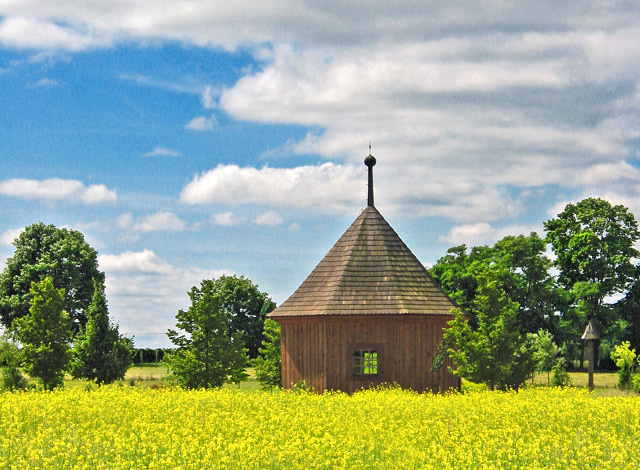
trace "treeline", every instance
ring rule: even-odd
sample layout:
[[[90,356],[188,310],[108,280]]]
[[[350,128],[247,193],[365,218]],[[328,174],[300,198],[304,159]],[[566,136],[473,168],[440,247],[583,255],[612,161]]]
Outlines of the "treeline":
[[[616,346],[627,340],[635,350],[640,350],[640,270],[636,245],[640,235],[634,215],[621,205],[613,205],[601,199],[589,198],[574,204],[568,204],[560,214],[544,223],[545,233],[543,237],[534,232],[528,235],[508,236],[490,246],[453,246],[429,271],[460,307],[457,318],[446,332],[441,352],[452,357],[457,366],[456,374],[486,382],[498,388],[518,386],[533,369],[539,366],[535,359],[537,337],[550,336],[558,349],[556,362],[563,361],[567,368],[583,367],[585,342],[580,339],[590,321],[600,333],[597,362],[601,368],[616,368],[611,356]]]

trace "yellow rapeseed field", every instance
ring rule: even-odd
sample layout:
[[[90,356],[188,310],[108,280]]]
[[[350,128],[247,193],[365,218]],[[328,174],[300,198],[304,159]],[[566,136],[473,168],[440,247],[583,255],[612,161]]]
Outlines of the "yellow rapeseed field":
[[[576,389],[532,389],[514,393],[481,392],[464,395],[420,395],[399,390],[365,391],[350,396],[338,393],[319,395],[289,393],[247,392],[232,389],[188,391],[178,389],[156,390],[109,386],[93,391],[73,390],[0,394],[0,463],[3,469],[379,469],[533,469],[640,469],[640,397],[595,397]]]

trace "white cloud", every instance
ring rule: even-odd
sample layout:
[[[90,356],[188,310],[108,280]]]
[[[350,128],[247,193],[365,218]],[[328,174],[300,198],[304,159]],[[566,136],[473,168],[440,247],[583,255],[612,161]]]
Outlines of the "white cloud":
[[[240,216],[232,212],[225,212],[223,213],[217,213],[212,215],[212,221],[217,225],[227,227],[240,225],[246,221],[246,217]]]
[[[260,203],[270,205],[280,205],[301,208],[313,207],[326,212],[334,212],[357,206],[358,194],[357,188],[362,184],[362,170],[358,171],[355,167],[326,163],[318,166],[305,166],[288,169],[262,168],[242,168],[236,165],[219,165],[214,169],[194,177],[193,181],[184,187],[181,193],[181,201],[190,204],[205,204],[209,203],[232,204]]]
[[[25,17],[9,17],[0,21],[0,43],[14,48],[44,50],[63,50],[71,52],[77,52],[92,47],[109,45],[109,39],[94,31],[83,31],[79,28],[58,25],[54,22]]]
[[[176,215],[170,212],[161,211],[154,214],[148,215],[137,221],[133,226],[133,230],[139,232],[168,231],[183,231],[187,228],[187,224]]]
[[[135,252],[127,251],[118,255],[111,255],[107,254],[99,255],[98,260],[101,269],[112,272],[130,272],[143,273],[166,274],[172,272],[172,267],[165,261],[157,257],[153,251],[149,250],[144,250],[140,252]]]
[[[190,302],[187,293],[193,285],[199,285],[203,279],[213,279],[225,274],[233,274],[227,269],[201,269],[177,266],[158,256],[151,250],[146,249],[138,252],[129,251],[119,254],[103,254],[98,257],[99,267],[106,273],[106,290],[110,312],[120,327],[121,332],[144,339],[146,344],[154,344],[154,347],[169,346],[168,340],[164,334],[168,328],[175,328],[175,315],[179,309],[188,308]],[[157,335],[147,335],[143,333],[161,333]]]
[[[507,236],[529,235],[532,232],[542,233],[540,228],[522,225],[513,225],[501,227],[493,227],[491,224],[481,222],[472,224],[453,226],[448,234],[438,236],[438,241],[445,242],[455,245],[467,244],[467,246],[490,245]]]
[[[21,234],[24,229],[22,227],[17,229],[11,229],[7,230],[0,235],[0,245],[9,246],[13,246],[13,241]]]
[[[44,202],[64,201],[71,202],[81,202],[87,204],[116,203],[116,190],[109,190],[105,185],[94,185],[86,186],[78,180],[65,180],[57,178],[52,178],[41,181],[25,179],[11,179],[0,182],[0,194],[16,197],[28,200],[40,200]]]
[[[277,212],[273,211],[268,211],[268,212],[261,214],[255,218],[255,224],[264,226],[275,227],[282,224],[283,220],[281,216]]]
[[[155,147],[154,149],[142,155],[144,157],[165,156],[174,157],[178,157],[183,155],[181,151],[163,147]]]
[[[289,226],[288,229],[291,231],[299,231],[302,229],[301,225],[296,222],[292,222]]]
[[[214,116],[208,117],[208,118],[204,116],[200,116],[193,119],[185,125],[185,128],[196,131],[209,131],[214,129],[217,122]]]
[[[216,108],[217,106],[211,86],[207,86],[203,92],[201,98],[201,100],[202,104],[205,109],[209,109]]]
[[[43,78],[39,80],[34,84],[35,89],[36,88],[49,88],[58,87],[62,85],[62,83],[57,80],[48,78]]]

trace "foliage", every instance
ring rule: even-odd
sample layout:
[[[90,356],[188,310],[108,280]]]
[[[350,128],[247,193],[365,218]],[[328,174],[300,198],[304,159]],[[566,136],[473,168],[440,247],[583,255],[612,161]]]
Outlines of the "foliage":
[[[0,366],[2,369],[2,389],[7,390],[16,390],[25,389],[27,385],[26,379],[22,374],[20,370],[20,352],[17,346],[11,339],[8,334],[4,333],[0,339]]]
[[[181,310],[176,315],[177,322],[176,327],[187,334],[181,334],[174,330],[168,330],[167,336],[178,348],[175,352],[165,355],[165,362],[171,369],[181,386],[188,388],[199,388],[220,387],[226,382],[236,383],[246,379],[247,358],[242,336],[242,332],[229,333],[228,320],[219,288],[213,280],[203,280],[199,289],[194,286],[189,293],[191,305],[187,311]]]
[[[64,372],[68,367],[71,356],[69,342],[71,338],[71,321],[68,314],[64,309],[65,298],[63,289],[55,289],[52,278],[48,277],[41,281],[32,283],[30,291],[31,305],[28,315],[14,320],[13,324],[16,339],[21,343],[23,363],[28,374],[41,380],[45,390],[51,390],[62,384]]]
[[[65,291],[63,309],[68,312],[73,321],[74,333],[81,331],[86,323],[86,310],[91,302],[93,291],[93,280],[104,282],[104,274],[98,270],[97,252],[86,243],[82,234],[77,231],[38,223],[26,227],[14,242],[15,250],[14,255],[7,260],[5,269],[0,276],[0,322],[10,329],[14,319],[28,316],[30,307],[30,290],[33,282],[38,282],[47,277],[52,278],[54,287]]]
[[[630,386],[631,377],[636,359],[636,354],[635,350],[630,348],[630,343],[626,341],[621,344],[614,347],[614,349],[611,353],[611,357],[615,362],[617,367],[620,369],[619,374],[619,387],[624,388]]]
[[[551,245],[556,258],[554,262],[559,271],[558,282],[568,292],[571,310],[565,315],[566,327],[573,331],[565,340],[577,342],[576,338],[587,323],[593,321],[597,329],[606,336],[608,330],[615,322],[617,313],[605,300],[612,295],[626,292],[634,279],[636,269],[631,261],[639,255],[634,243],[640,239],[640,232],[634,216],[626,207],[619,205],[613,206],[605,200],[594,198],[587,198],[575,204],[567,204],[563,211],[543,224],[547,232],[546,239]]]
[[[253,362],[257,380],[262,384],[263,388],[269,389],[273,387],[280,387],[282,383],[281,372],[281,354],[280,331],[280,325],[274,320],[267,318],[264,324],[264,339],[262,343],[263,347],[259,349],[260,354]]]
[[[517,318],[518,305],[510,300],[498,286],[498,282],[486,272],[478,277],[478,290],[474,303],[476,311],[477,326],[473,327],[465,318],[462,311],[458,311],[455,318],[444,331],[443,345],[446,352],[454,361],[456,368],[451,372],[455,375],[472,381],[485,383],[491,390],[496,389],[502,390],[519,388],[535,369],[534,350],[527,337],[519,332]]]
[[[229,276],[222,276],[213,281],[212,291],[220,296],[222,307],[225,311],[225,315],[228,323],[228,330],[231,335],[241,332],[250,358],[257,358],[263,339],[263,331],[266,315],[275,308],[275,304],[266,293],[259,291],[258,287],[245,277]]]
[[[101,384],[111,383],[116,380],[123,379],[126,372],[132,363],[132,340],[119,335],[118,327],[110,322],[103,284],[95,283],[94,288],[94,293],[92,302],[88,309],[87,314],[88,319],[85,331],[77,336],[74,347],[71,371],[74,378],[85,378]]]
[[[200,390],[167,389],[157,390],[108,386],[89,392],[79,389],[58,390],[48,394],[36,393],[1,394],[0,460],[7,469],[116,469],[120,468],[165,470],[204,468],[227,469],[422,469],[426,470],[475,469],[640,469],[638,437],[640,418],[640,395],[595,399],[586,390],[537,388],[508,393],[486,392],[444,395],[419,394],[393,389],[366,391],[348,395],[340,393],[313,394],[242,392],[234,389]]]
[[[555,364],[552,369],[553,377],[551,385],[555,387],[568,387],[573,385],[573,381],[567,372],[564,365],[564,360],[560,358]]]
[[[508,236],[497,242],[493,247],[481,246],[473,247],[467,255],[466,245],[452,247],[429,271],[442,287],[461,308],[471,314],[471,324],[475,326],[475,299],[478,293],[479,283],[478,278],[490,271],[498,287],[503,291],[509,300],[518,305],[517,318],[517,327],[522,334],[534,333],[541,329],[554,330],[554,313],[560,300],[554,281],[549,272],[552,263],[544,254],[546,249],[545,242],[533,231],[529,236]]]
[[[540,330],[535,334],[528,333],[528,338],[534,349],[533,358],[536,364],[538,371],[543,372],[547,372],[548,379],[547,382],[550,382],[549,374],[558,361],[561,353],[561,348],[556,345],[553,340],[553,335],[547,331],[543,330]]]

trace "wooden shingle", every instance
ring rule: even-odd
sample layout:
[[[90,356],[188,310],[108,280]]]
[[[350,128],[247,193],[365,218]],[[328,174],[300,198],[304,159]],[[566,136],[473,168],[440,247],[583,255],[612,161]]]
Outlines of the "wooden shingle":
[[[442,290],[375,207],[371,205],[366,207],[296,291],[279,307],[269,315],[274,318],[304,316],[333,315],[451,315],[451,310],[458,307]]]

